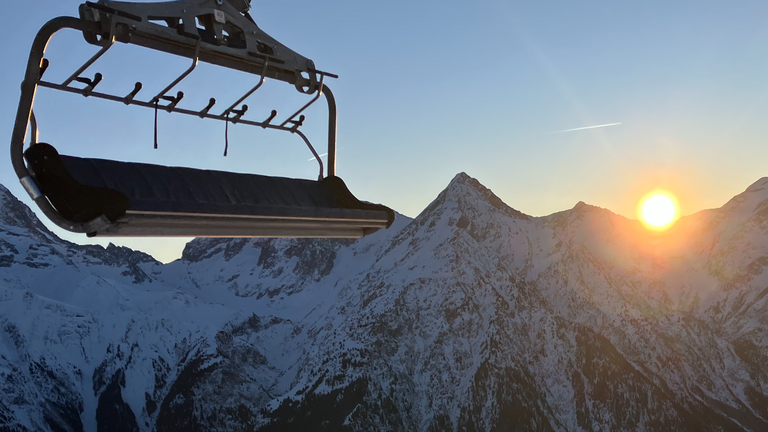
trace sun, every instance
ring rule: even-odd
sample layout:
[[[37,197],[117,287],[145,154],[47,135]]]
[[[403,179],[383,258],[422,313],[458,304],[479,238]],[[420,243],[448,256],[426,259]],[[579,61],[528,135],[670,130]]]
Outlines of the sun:
[[[679,216],[679,208],[676,197],[668,191],[660,190],[655,190],[645,195],[638,203],[638,216],[647,228],[652,230],[661,231],[668,229]]]

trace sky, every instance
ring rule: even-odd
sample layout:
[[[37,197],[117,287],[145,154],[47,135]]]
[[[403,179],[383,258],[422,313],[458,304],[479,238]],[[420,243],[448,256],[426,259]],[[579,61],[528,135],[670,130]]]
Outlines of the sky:
[[[529,215],[541,216],[571,208],[580,200],[635,219],[637,201],[651,189],[666,189],[677,195],[683,215],[720,206],[768,173],[768,121],[768,28],[764,22],[768,9],[766,1],[657,1],[635,2],[595,1],[370,1],[348,0],[317,2],[253,2],[251,14],[262,30],[340,78],[327,83],[335,93],[339,110],[337,172],[359,199],[382,203],[412,218],[428,205],[459,171],[472,175],[511,206]],[[159,125],[160,149],[153,150],[153,111],[40,88],[36,101],[41,141],[51,143],[63,153],[81,156],[314,179],[319,168],[299,137],[240,125],[231,127],[229,157],[223,157],[224,126],[219,122],[160,113]],[[41,0],[34,2],[9,2],[3,10],[9,18],[0,29],[0,133],[9,143],[29,49],[37,30],[53,16],[77,15],[78,0]],[[136,80],[145,83],[144,97],[163,88],[190,65],[188,60],[119,43],[88,71],[105,75],[99,90],[127,95]],[[232,102],[255,84],[255,77],[203,64],[178,87],[186,96],[180,107],[202,109],[210,97]],[[46,56],[52,62],[45,79],[61,82],[97,50],[74,31],[61,31],[49,45]],[[247,102],[254,119],[266,118],[272,108],[285,115],[307,101],[288,84],[271,80]],[[179,258],[186,239],[98,239],[142,250],[165,262]],[[325,153],[326,107],[321,103],[308,109],[304,130],[321,153]],[[0,181],[27,204],[32,203],[15,178],[7,151],[0,161]],[[80,244],[95,240],[62,231],[45,221],[60,236]]]

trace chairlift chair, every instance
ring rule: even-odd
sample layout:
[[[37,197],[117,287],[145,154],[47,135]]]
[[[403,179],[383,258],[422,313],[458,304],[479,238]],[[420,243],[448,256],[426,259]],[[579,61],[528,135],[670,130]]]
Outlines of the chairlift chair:
[[[47,217],[62,229],[92,236],[290,237],[324,237],[357,238],[390,226],[394,219],[394,212],[386,206],[358,201],[336,174],[336,106],[334,96],[324,79],[337,76],[317,69],[312,61],[289,49],[259,29],[249,14],[250,0],[183,0],[153,3],[138,3],[101,0],[80,5],[79,18],[58,16],[43,26],[33,42],[24,80],[11,142],[11,159],[20,182]],[[153,109],[156,123],[158,110],[216,120],[231,123],[289,132],[301,138],[318,161],[320,173],[317,180],[308,180],[104,160],[61,155],[52,145],[38,142],[38,127],[33,108],[36,91],[40,87]],[[159,93],[150,98],[141,98],[142,83],[138,83],[123,95],[104,94],[96,89],[104,77],[99,73],[87,77],[83,74],[117,42],[134,44],[191,59],[191,66]],[[215,111],[216,100],[212,97],[202,109],[182,108],[183,93],[171,91],[195,69],[199,61],[245,72],[259,77],[255,86],[221,112]],[[56,32],[66,28],[81,31],[86,42],[101,47],[98,52],[60,84],[42,80],[50,62],[43,57],[47,43]],[[293,114],[280,122],[274,109],[264,120],[246,119],[248,107],[242,103],[261,87],[266,78],[287,82],[311,99]],[[310,141],[300,129],[304,121],[303,111],[324,95],[328,106],[328,155],[326,168]],[[24,150],[28,127],[31,131],[30,146]]]

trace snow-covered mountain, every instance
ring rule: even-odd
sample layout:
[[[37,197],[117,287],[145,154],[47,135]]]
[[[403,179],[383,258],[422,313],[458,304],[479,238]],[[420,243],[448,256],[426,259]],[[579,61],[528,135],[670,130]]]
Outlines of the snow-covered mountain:
[[[722,207],[682,218],[665,234],[651,233],[638,223],[585,203],[548,217],[532,218],[509,207],[476,180],[462,173],[415,220],[399,215],[393,227],[360,240],[196,239],[188,244],[181,260],[163,266],[145,254],[118,247],[79,246],[58,239],[22,204],[0,185],[0,431],[418,430],[423,431],[545,430],[562,431],[623,430],[768,430],[768,177],[760,180]]]

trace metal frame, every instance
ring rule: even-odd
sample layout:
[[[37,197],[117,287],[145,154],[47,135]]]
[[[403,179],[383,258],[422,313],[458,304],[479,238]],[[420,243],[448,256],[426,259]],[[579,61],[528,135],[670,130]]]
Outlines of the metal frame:
[[[24,144],[29,125],[32,129],[31,146],[37,142],[38,125],[32,109],[38,86],[137,106],[210,119],[290,132],[300,136],[320,165],[319,179],[323,178],[324,167],[321,159],[309,140],[298,128],[302,123],[293,119],[316,101],[321,95],[325,95],[328,106],[328,151],[327,176],[336,176],[336,134],[337,114],[334,94],[324,83],[324,78],[337,76],[315,69],[312,61],[300,56],[262,32],[247,14],[231,5],[228,0],[185,0],[157,3],[129,3],[102,0],[97,4],[88,2],[80,7],[81,18],[67,17],[54,18],[44,25],[37,34],[31,48],[11,139],[11,159],[16,175],[31,197],[49,219],[61,228],[79,233],[105,232],[116,226],[103,217],[86,223],[75,223],[61,217],[39,190],[24,162]],[[114,45],[115,41],[135,44],[191,58],[193,65],[150,101],[136,100],[142,84],[137,82],[133,91],[126,96],[117,96],[94,91],[102,77],[99,73],[92,80],[79,76]],[[218,116],[208,112],[216,102],[213,98],[203,110],[197,111],[176,107],[183,95],[180,91],[175,99],[164,95],[195,69],[198,60],[260,75],[259,83]],[[277,114],[274,110],[269,118],[261,122],[240,118],[248,107],[244,105],[239,116],[231,117],[237,106],[259,89],[267,77],[291,83],[302,93],[317,93],[311,101],[279,125],[270,123]],[[86,41],[102,48],[61,84],[43,81],[42,76],[48,66],[44,55],[48,42],[57,31],[68,28],[83,32]],[[247,46],[239,49],[202,42],[194,21],[201,16],[213,15],[215,21],[213,29],[220,41],[229,22],[242,32]],[[176,28],[156,24],[152,21],[157,19],[178,20]],[[69,85],[75,81],[86,83],[86,88],[77,88]],[[171,102],[166,106],[158,106],[159,101],[165,98]],[[258,47],[251,52],[251,45]]]

